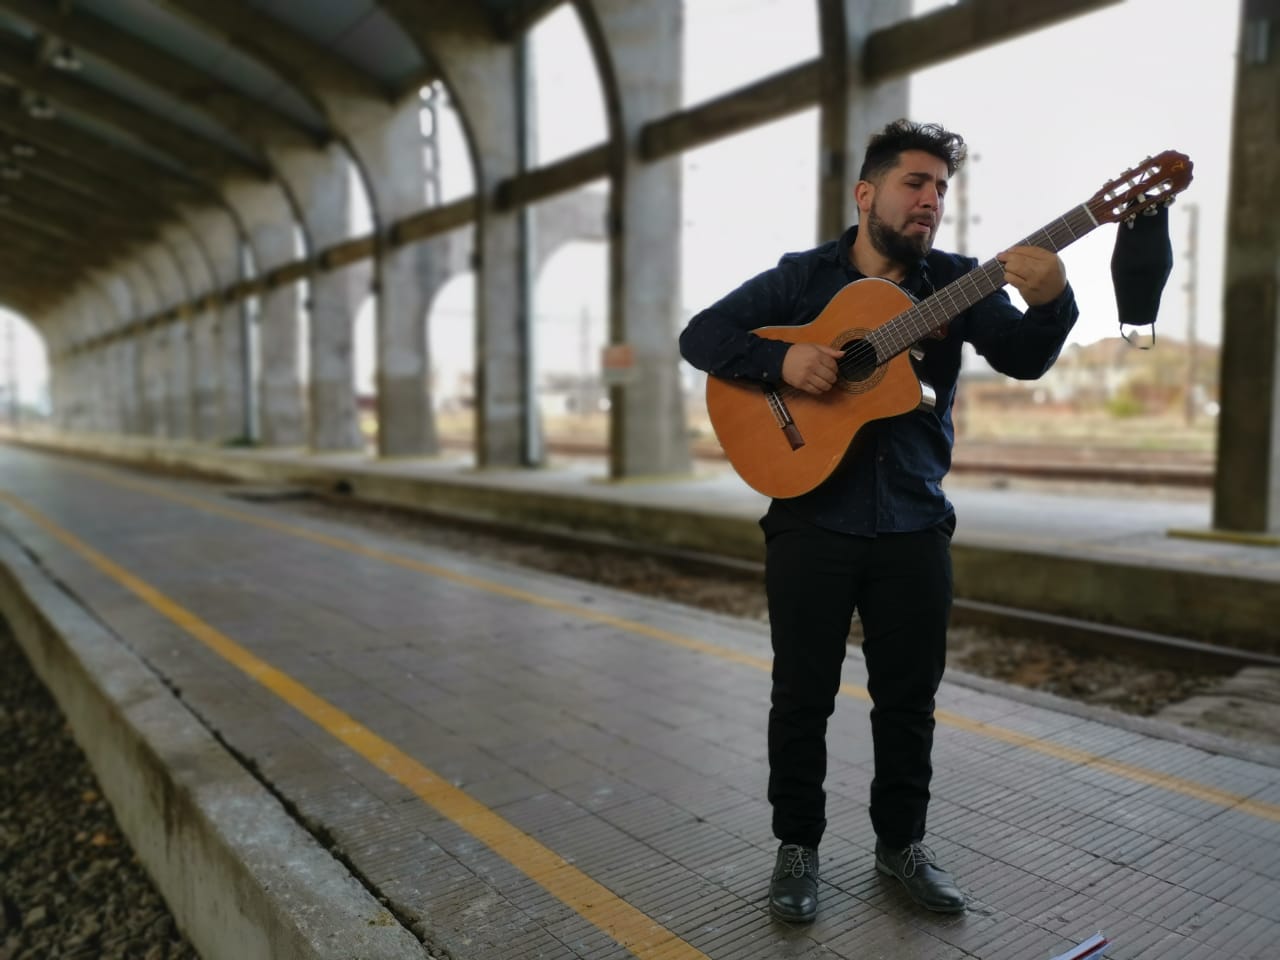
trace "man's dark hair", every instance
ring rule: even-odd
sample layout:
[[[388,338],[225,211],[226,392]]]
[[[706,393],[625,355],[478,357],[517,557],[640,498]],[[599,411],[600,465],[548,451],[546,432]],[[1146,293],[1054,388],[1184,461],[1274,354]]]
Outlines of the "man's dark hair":
[[[889,124],[870,139],[859,176],[860,180],[876,181],[897,164],[902,153],[909,150],[920,150],[936,156],[947,164],[948,175],[954,175],[965,159],[967,148],[962,137],[936,124],[919,124],[903,118]]]

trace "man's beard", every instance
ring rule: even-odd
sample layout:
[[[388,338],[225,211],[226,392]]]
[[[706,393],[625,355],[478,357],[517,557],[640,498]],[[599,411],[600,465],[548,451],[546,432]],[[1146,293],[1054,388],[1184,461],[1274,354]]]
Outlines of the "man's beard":
[[[927,255],[932,245],[932,232],[913,235],[907,235],[895,230],[879,217],[873,204],[869,212],[867,224],[870,240],[874,248],[892,262],[908,266],[912,265]]]

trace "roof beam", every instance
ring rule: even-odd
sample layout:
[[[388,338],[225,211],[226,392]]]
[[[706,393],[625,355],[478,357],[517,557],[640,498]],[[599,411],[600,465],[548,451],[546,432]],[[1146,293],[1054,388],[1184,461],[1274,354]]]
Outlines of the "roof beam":
[[[2,266],[16,276],[45,277],[61,277],[71,272],[79,270],[81,265],[58,261],[49,257],[49,255],[34,247],[14,246],[7,243],[8,249]]]
[[[33,50],[24,46],[0,40],[0,74],[7,75],[25,89],[38,91],[57,103],[117,128],[162,153],[168,154],[183,164],[213,179],[237,173],[266,178],[271,173],[265,161],[247,159],[227,147],[175,122],[147,111],[131,102],[101,91],[82,81],[70,79],[57,71],[42,68],[33,64]]]
[[[75,157],[109,174],[163,193],[173,200],[209,199],[214,190],[209,184],[194,180],[143,155],[117,146],[112,142],[81,132],[67,123],[33,120],[18,108],[0,98],[0,129],[35,146]]]
[[[251,98],[172,55],[162,48],[146,42],[83,9],[75,9],[72,15],[63,15],[61,8],[38,0],[0,0],[0,6],[33,28],[57,36],[77,49],[109,63],[114,67],[178,99],[194,110],[203,112],[229,129],[256,141],[277,141],[288,144],[307,140],[321,146],[332,137],[327,129],[315,129]]]
[[[377,81],[328,49],[293,31],[276,19],[260,12],[242,0],[219,0],[215,4],[205,0],[155,0],[158,4],[183,18],[206,33],[214,34],[235,49],[269,66],[300,89],[315,97],[312,85],[304,79],[321,74],[343,93],[384,102],[392,100],[396,92],[383,88]]]
[[[864,80],[875,83],[965,55],[1034,30],[1117,3],[1122,0],[961,0],[948,6],[875,32],[869,36],[863,50],[862,69]]]
[[[176,214],[176,207],[161,195],[139,186],[136,181],[107,175],[92,164],[50,149],[41,149],[33,159],[12,158],[12,162],[22,169],[25,176],[37,178],[84,196],[95,198],[98,203],[125,209],[132,215],[159,221],[173,218]]]
[[[13,209],[11,205],[0,206],[0,220],[8,221],[10,225],[15,225],[20,229],[31,231],[44,237],[77,249],[86,249],[86,241],[79,235],[56,224],[52,224],[38,215]]]
[[[563,0],[508,0],[497,8],[490,4],[492,11],[491,18],[494,24],[495,32],[499,38],[507,42],[515,40],[528,27],[558,5]]]
[[[686,150],[763,124],[806,109],[816,104],[821,92],[823,64],[819,58],[775,74],[725,95],[691,108],[679,111],[645,125],[640,134],[640,153],[646,159],[656,159]]]
[[[25,178],[18,188],[5,192],[0,187],[0,194],[9,198],[6,207],[47,219],[60,226],[68,227],[80,235],[101,239],[125,239],[139,242],[158,239],[158,232],[138,219],[131,219],[119,212],[87,211],[81,203],[67,198],[65,193]]]

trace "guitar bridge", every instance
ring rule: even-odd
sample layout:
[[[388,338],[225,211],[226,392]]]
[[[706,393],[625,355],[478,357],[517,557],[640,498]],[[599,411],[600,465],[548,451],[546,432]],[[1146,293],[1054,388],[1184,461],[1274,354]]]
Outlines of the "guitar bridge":
[[[777,422],[793,451],[805,446],[805,441],[803,437],[791,416],[785,402],[773,388],[764,387],[764,393]]]

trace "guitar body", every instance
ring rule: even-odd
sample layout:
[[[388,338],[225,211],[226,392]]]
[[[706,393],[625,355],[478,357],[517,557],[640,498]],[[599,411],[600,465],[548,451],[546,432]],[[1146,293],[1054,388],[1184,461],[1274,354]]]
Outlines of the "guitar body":
[[[793,498],[820,485],[838,466],[861,428],[871,421],[907,413],[920,406],[926,394],[907,351],[874,368],[841,370],[841,377],[829,391],[815,396],[781,384],[775,393],[794,429],[785,427],[767,389],[759,384],[708,377],[706,401],[711,422],[726,455],[742,478],[755,490],[775,498]],[[912,306],[912,299],[889,280],[870,278],[852,282],[837,293],[817,318],[805,325],[765,327],[753,331],[757,336],[794,343],[817,343],[849,351],[861,340]]]

